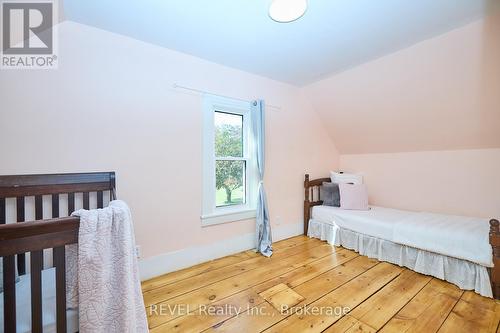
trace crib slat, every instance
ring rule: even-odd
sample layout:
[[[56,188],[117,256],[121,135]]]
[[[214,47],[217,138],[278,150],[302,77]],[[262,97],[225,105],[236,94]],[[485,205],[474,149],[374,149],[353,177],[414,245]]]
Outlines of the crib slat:
[[[35,310],[41,311],[41,307],[39,310],[37,302],[40,302],[40,308],[41,306],[41,277],[40,272],[43,266],[43,251],[35,251],[31,253],[30,259],[31,265],[31,284],[32,306],[32,328],[33,332],[37,332],[38,323],[36,315]],[[43,220],[43,199],[41,195],[37,195],[35,198],[35,220]],[[40,319],[40,326],[41,324],[41,317]]]
[[[43,199],[41,195],[37,196],[35,196],[35,219],[38,220],[42,220],[43,218]],[[43,266],[43,252],[41,258],[42,264],[42,268]]]
[[[103,191],[97,191],[97,208],[103,208],[104,204],[103,195]]]
[[[84,192],[83,195],[83,208],[87,210],[88,210],[90,206],[89,201],[90,203],[89,196],[89,192]]]
[[[6,222],[6,217],[5,202],[5,198],[0,198],[0,224],[5,224]]]
[[[16,305],[15,282],[15,257],[12,255],[3,257],[3,285],[4,289],[3,293],[4,301],[4,332],[9,333],[16,333]]]
[[[57,333],[66,333],[67,329],[66,319],[66,287],[65,264],[65,246],[55,247],[53,251],[54,257],[54,263],[56,270],[56,313],[57,329]]]
[[[31,266],[30,264],[31,270],[30,274],[31,278],[31,308],[32,330],[33,333],[42,333],[43,329],[42,318],[42,278],[41,274],[43,267],[43,250],[31,252],[30,258]]]
[[[74,212],[75,208],[75,198],[74,193],[68,193],[68,215],[70,215]]]
[[[25,220],[25,198],[23,197],[17,197],[16,199],[17,221],[18,222],[24,222]],[[25,255],[26,254],[22,253],[17,255],[17,262],[18,274],[23,276],[26,272],[25,259]]]
[[[57,218],[60,216],[59,211],[59,194],[52,194],[52,218]],[[52,251],[53,262],[54,264],[54,254]]]
[[[53,194],[52,197],[52,217],[55,218],[59,217],[59,194]]]
[[[41,271],[43,268],[43,250],[39,251],[31,252],[30,263],[31,261],[31,282],[32,304],[32,332],[41,332],[42,328],[41,323],[41,316],[39,319],[36,315],[37,313],[41,313],[41,275],[39,276],[38,268]],[[43,197],[39,195],[35,197],[35,220],[43,220]],[[40,325],[40,330],[38,330],[38,325]]]
[[[25,218],[25,198],[23,197],[17,197],[16,200],[17,218],[17,222],[24,222]]]
[[[42,280],[43,258],[43,250],[31,252],[30,261],[31,273],[30,271],[31,279],[31,331],[35,333],[41,333],[43,329],[42,320]],[[43,217],[43,204],[41,195],[37,195],[35,198],[35,220],[41,220]]]
[[[42,196],[35,196],[35,219],[37,220],[41,220],[43,217],[43,211]]]

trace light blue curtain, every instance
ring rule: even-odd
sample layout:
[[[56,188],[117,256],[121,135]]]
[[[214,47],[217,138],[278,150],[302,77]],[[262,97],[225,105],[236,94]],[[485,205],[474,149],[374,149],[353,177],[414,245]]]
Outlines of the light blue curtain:
[[[252,104],[253,129],[254,141],[256,144],[256,153],[259,178],[258,193],[256,219],[256,251],[267,257],[271,256],[273,252],[272,247],[272,239],[269,213],[266,196],[263,183],[265,166],[265,106],[263,100],[253,101]]]

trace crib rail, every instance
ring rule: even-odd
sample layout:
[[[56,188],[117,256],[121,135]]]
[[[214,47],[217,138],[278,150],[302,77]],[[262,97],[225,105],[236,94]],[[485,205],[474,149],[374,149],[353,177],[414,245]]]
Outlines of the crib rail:
[[[29,252],[76,243],[78,238],[78,229],[80,221],[78,217],[66,217],[54,219],[19,223],[8,224],[0,226],[0,256],[5,256],[14,255],[20,253]]]
[[[0,197],[6,198],[11,197],[21,197],[43,195],[81,192],[86,193],[94,191],[101,191],[110,190],[115,188],[115,172],[105,172],[103,173],[81,173],[59,174],[33,175],[20,175],[0,176]]]
[[[16,268],[19,275],[25,275],[27,270],[25,253],[29,253],[29,265],[31,284],[31,304],[32,332],[42,332],[43,328],[42,303],[42,271],[44,267],[44,250],[52,250],[52,259],[56,275],[56,320],[57,332],[67,332],[66,304],[65,246],[78,242],[79,218],[75,217],[59,217],[60,211],[60,194],[67,194],[67,212],[68,216],[75,210],[76,202],[75,194],[81,193],[83,209],[90,209],[90,193],[96,193],[97,203],[97,208],[102,208],[104,204],[104,192],[109,191],[110,200],[116,199],[115,186],[115,172],[102,172],[100,173],[81,173],[61,174],[0,176],[0,255],[3,259],[4,295],[4,333],[16,332]],[[6,208],[6,199],[15,199],[16,223],[7,223]],[[43,220],[43,196],[51,196],[52,219]],[[34,203],[35,221],[25,222],[28,208],[25,201],[29,197],[34,197]]]
[[[67,215],[70,215],[75,209],[75,193],[82,193],[83,203],[83,209],[90,209],[89,196],[91,192],[96,192],[97,200],[97,208],[102,208],[104,205],[104,191],[109,191],[111,200],[116,198],[115,172],[97,172],[95,173],[44,174],[42,175],[16,175],[0,176],[0,225],[6,223],[6,198],[15,198],[16,208],[16,222],[24,222],[26,214],[26,198],[30,197],[34,197],[35,201],[35,219],[40,221],[43,217],[43,205],[42,201],[44,195],[50,195],[52,204],[52,218],[59,218],[59,203],[61,194],[67,194]],[[26,274],[26,261],[24,253],[17,253],[17,269],[20,276]]]

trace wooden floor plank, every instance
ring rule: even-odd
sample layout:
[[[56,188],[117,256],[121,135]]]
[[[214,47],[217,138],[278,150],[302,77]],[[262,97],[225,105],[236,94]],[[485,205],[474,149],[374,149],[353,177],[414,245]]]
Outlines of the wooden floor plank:
[[[205,306],[201,306],[195,310],[168,322],[163,325],[155,327],[150,330],[151,333],[167,332],[200,332],[229,318],[237,315],[247,309],[248,305],[265,303],[265,300],[256,293],[250,289],[243,292]]]
[[[296,305],[297,308],[311,303],[335,289],[346,283],[364,272],[368,269],[375,266],[378,262],[364,257],[357,257],[327,272],[320,275],[315,278],[305,282],[293,289],[305,299]],[[246,322],[248,317],[253,317],[248,313],[243,313],[241,316],[234,317],[215,328],[211,329],[213,331],[222,331],[226,332],[235,331],[242,325],[242,321]],[[260,331],[265,329],[279,322],[292,314],[285,312],[285,316],[275,316],[266,320],[267,327],[260,327]],[[287,285],[295,285],[292,281]],[[252,288],[258,290],[260,288]]]
[[[305,250],[314,248],[320,246],[325,246],[325,244],[320,242],[304,242],[292,247],[287,247],[278,252],[270,258],[262,256],[247,259],[230,265],[181,280],[167,285],[161,286],[149,291],[143,293],[145,305],[148,306],[159,303],[194,290],[243,273],[247,274],[250,271],[261,267],[265,264],[270,264],[278,261],[285,257],[287,257],[304,252]]]
[[[248,250],[243,252],[206,262],[187,268],[153,278],[143,282],[142,287],[143,292],[146,292],[156,288],[176,282],[194,276],[237,263],[251,258],[260,257],[261,255],[252,250]],[[275,251],[281,252],[282,249],[289,248],[306,243],[311,242],[321,243],[319,241],[299,236],[286,239],[273,244]]]
[[[333,325],[324,331],[322,332],[327,333],[374,333],[378,331],[375,328],[371,327],[367,324],[349,315],[345,315]]]
[[[378,330],[384,326],[387,321],[388,321],[420,291],[431,279],[431,277],[422,275],[418,273],[405,269],[400,275],[349,313],[350,316],[369,326]]]
[[[316,239],[300,236],[296,236],[290,238],[273,243],[272,247],[274,251],[279,252],[279,251],[288,247],[292,247],[309,242],[320,243],[325,243]],[[256,254],[260,256],[262,254]]]
[[[250,257],[256,257],[262,255],[258,253],[254,250],[248,250],[241,253],[245,254]]]
[[[242,332],[260,332],[271,326],[276,322],[286,318],[283,314],[267,302],[263,303],[253,307],[236,317],[232,317],[238,320],[226,321],[221,323],[210,328],[205,332],[216,332],[220,333],[223,332],[227,333]]]
[[[464,292],[449,283],[413,272],[407,269],[369,259],[345,248],[336,248],[318,240],[298,236],[274,244],[274,256],[266,258],[252,251],[246,251],[146,281],[142,284],[151,333],[166,332],[323,332],[330,333],[377,332],[499,332],[500,303],[480,296],[472,292]],[[351,309],[345,312],[340,311],[343,307]],[[290,312],[291,305],[298,313]]]
[[[253,287],[256,292],[260,293],[267,289],[279,284],[285,284],[289,287],[292,288],[302,284],[322,274],[331,270],[339,265],[359,256],[357,253],[343,249],[337,249],[334,255],[326,256],[311,263],[300,267],[301,268],[286,273],[271,279],[265,281],[260,284]]]
[[[203,263],[184,269],[164,275],[148,280],[142,283],[142,291],[146,292],[162,286],[182,280],[200,274],[211,271],[252,258],[246,251],[241,253],[235,254],[211,261]]]
[[[437,332],[463,293],[459,288],[444,281],[433,278],[415,297],[392,318],[390,319],[380,332],[387,333],[402,333]]]
[[[475,332],[479,333],[486,332],[497,332],[499,316],[498,315],[500,305],[490,299],[481,296],[471,291],[467,291],[462,296],[453,309],[438,332],[443,333],[451,332],[455,333],[466,332]]]
[[[351,261],[316,277],[307,282],[293,288],[298,293],[306,298],[302,305],[306,304],[310,304],[324,296],[330,292],[359,276],[369,270],[378,265],[378,261],[364,257],[357,257]]]
[[[380,263],[359,276],[355,279],[350,281],[312,303],[308,306],[309,312],[299,312],[294,314],[264,332],[321,332],[326,329],[342,317],[348,309],[353,309],[399,275],[404,269],[387,263]]]
[[[324,244],[305,251],[301,253],[273,261],[272,258],[260,268],[249,271],[243,274],[230,279],[226,279],[193,291],[161,303],[154,305],[158,307],[172,306],[176,304],[185,304],[195,311],[199,306],[212,303],[259,284],[267,280],[293,270],[303,265],[315,261],[336,251],[331,245]],[[152,328],[172,320],[180,315],[175,313],[162,316],[157,316],[154,312],[148,310],[150,327]]]
[[[290,308],[296,305],[305,300],[303,296],[297,293],[292,289],[283,284],[279,285],[286,287],[281,290],[276,291],[267,295],[264,295],[265,292],[259,295],[262,297],[269,303],[274,307],[279,310],[285,308]]]
[[[344,265],[349,266],[353,258],[359,258],[353,251],[340,250],[327,257],[329,260],[320,259],[312,263],[297,268],[291,272],[280,276],[277,281],[285,286],[295,286],[308,280],[304,280],[304,274],[310,274],[309,266],[314,266],[319,262],[323,268],[327,268],[331,269],[338,266]],[[185,317],[177,318],[151,331],[156,332],[167,332],[173,325],[190,320],[189,316],[183,316]],[[359,274],[366,270],[368,259],[363,257],[363,260],[354,263],[353,266],[357,266]],[[260,304],[265,300],[262,298],[255,298],[245,306],[249,309],[254,308],[258,309]],[[255,292],[263,292],[268,286],[267,281],[264,282],[251,288]],[[245,318],[252,314],[252,310],[249,310],[238,316],[238,321],[245,317]],[[207,323],[204,328],[207,329],[214,325],[213,318],[207,318]],[[274,320],[280,320],[279,316],[275,316],[272,318],[267,318],[268,323],[270,321],[274,323]],[[228,297],[230,298],[237,298],[241,293]],[[225,330],[229,325],[224,324],[223,329]],[[371,261],[371,266],[375,265],[375,261]],[[319,269],[316,274],[321,274]],[[224,302],[228,299],[224,299],[220,302]],[[229,315],[226,319],[233,317]],[[341,270],[345,271],[347,269],[344,268]],[[247,291],[241,292],[243,293],[249,292]],[[337,272],[335,275],[339,275]]]

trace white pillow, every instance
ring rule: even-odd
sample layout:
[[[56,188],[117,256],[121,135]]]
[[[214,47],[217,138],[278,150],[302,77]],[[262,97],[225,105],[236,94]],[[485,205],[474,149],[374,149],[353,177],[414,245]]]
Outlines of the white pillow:
[[[363,177],[361,174],[357,174],[341,173],[330,171],[330,176],[332,183],[338,183],[336,184],[347,183],[351,183],[356,185],[360,185],[363,184]]]

